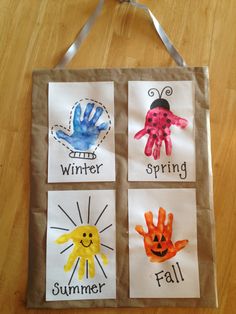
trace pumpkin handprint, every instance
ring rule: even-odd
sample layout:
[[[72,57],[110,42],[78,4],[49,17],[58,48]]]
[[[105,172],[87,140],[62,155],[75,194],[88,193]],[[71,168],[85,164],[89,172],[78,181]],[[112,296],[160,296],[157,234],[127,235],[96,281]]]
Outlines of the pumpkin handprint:
[[[135,229],[144,239],[144,245],[146,254],[149,258],[151,262],[159,262],[157,263],[163,262],[175,256],[177,252],[184,248],[187,244],[189,240],[181,240],[174,243],[171,240],[172,234],[172,230],[173,214],[171,213],[168,214],[168,219],[167,224],[165,224],[166,216],[166,212],[164,208],[159,208],[158,219],[157,227],[153,224],[153,213],[150,211],[145,213],[145,217],[146,223],[148,230],[147,234],[141,225],[136,225]]]

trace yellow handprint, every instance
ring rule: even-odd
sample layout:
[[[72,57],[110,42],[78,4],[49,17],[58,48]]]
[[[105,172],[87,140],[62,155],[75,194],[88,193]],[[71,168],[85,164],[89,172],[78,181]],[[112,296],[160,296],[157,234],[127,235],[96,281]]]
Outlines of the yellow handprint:
[[[98,231],[95,226],[85,225],[87,226],[82,226],[78,227],[71,232],[61,235],[56,241],[57,244],[62,244],[70,240],[72,240],[74,244],[73,252],[69,256],[67,262],[64,267],[64,271],[66,272],[70,271],[77,258],[80,257],[80,264],[78,274],[79,281],[83,279],[85,272],[85,264],[86,260],[88,261],[89,275],[92,279],[95,275],[95,270],[94,257],[96,254],[100,254],[104,265],[108,264],[108,260],[106,255],[100,252],[100,239]]]

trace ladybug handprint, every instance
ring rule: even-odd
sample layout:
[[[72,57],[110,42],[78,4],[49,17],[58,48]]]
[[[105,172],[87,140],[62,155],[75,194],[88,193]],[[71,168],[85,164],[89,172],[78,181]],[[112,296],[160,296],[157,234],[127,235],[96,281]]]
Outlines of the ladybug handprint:
[[[160,155],[162,143],[164,140],[166,155],[170,156],[172,152],[172,144],[170,134],[171,136],[170,126],[175,125],[184,128],[188,125],[188,121],[185,119],[177,116],[173,114],[170,110],[170,106],[167,100],[161,97],[164,91],[167,96],[171,95],[173,91],[170,86],[166,86],[160,94],[157,89],[153,88],[148,91],[148,96],[154,96],[154,90],[158,92],[159,98],[157,99],[151,104],[150,109],[147,113],[144,128],[135,134],[134,138],[139,139],[148,133],[148,139],[145,148],[144,152],[147,157],[152,156],[155,160],[160,158]]]
[[[97,142],[99,140],[100,132],[107,131],[105,135],[100,142],[103,140],[109,131],[111,122],[108,114],[104,106],[97,106],[96,108],[94,103],[87,103],[83,115],[81,105],[78,101],[73,107],[71,111],[69,123],[69,130],[63,126],[55,125],[54,128],[57,127],[57,130],[52,130],[54,137],[58,142],[67,144],[62,144],[72,151],[69,155],[70,157],[86,159],[93,159],[97,156],[93,152],[88,152],[91,148],[96,147],[94,151],[99,146]],[[100,124],[96,125],[98,121],[102,115],[105,110],[108,116],[107,121]],[[58,129],[58,127],[62,128],[65,130]],[[92,115],[92,113],[95,108],[95,111]],[[69,147],[66,145],[69,144]]]
[[[145,218],[148,231],[147,233],[144,231],[142,226],[138,225],[134,229],[144,238],[144,245],[146,252],[146,254],[149,258],[151,262],[159,262],[157,263],[163,262],[175,256],[177,252],[184,248],[187,244],[189,240],[181,240],[174,243],[171,240],[172,234],[172,230],[173,214],[171,213],[168,214],[168,219],[167,224],[165,224],[166,216],[166,212],[164,208],[159,208],[158,219],[157,227],[153,224],[153,213],[150,211],[145,213]]]

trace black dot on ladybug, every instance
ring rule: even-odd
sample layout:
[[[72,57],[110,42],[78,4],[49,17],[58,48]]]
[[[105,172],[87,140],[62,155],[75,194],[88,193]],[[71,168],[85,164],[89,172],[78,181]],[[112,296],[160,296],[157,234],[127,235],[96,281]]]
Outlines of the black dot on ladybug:
[[[89,237],[92,237],[92,233],[89,233]]]
[[[167,123],[171,123],[171,120],[169,119],[166,120]]]
[[[166,133],[163,134],[165,138],[167,135]]]
[[[153,126],[156,127],[158,125],[155,123],[153,123]]]
[[[147,133],[150,133],[150,129],[147,129]]]
[[[165,113],[163,115],[164,117],[168,117],[166,116],[169,114]]]
[[[148,122],[152,122],[152,119],[150,118],[148,118]]]
[[[83,233],[83,237],[86,237],[86,233]]]
[[[166,127],[166,125],[163,125],[162,128],[165,129]]]
[[[154,113],[153,116],[157,116],[157,113]]]
[[[156,134],[153,134],[153,137],[154,139],[158,137],[157,136]]]

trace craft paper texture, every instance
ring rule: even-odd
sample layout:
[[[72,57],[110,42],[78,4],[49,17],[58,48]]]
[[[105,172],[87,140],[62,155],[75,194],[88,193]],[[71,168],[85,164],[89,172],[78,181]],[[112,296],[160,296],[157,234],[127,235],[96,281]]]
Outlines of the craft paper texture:
[[[195,181],[195,147],[194,124],[194,89],[192,81],[129,81],[128,86],[129,90],[128,101],[129,144],[128,149],[129,154],[128,167],[128,176],[130,181]],[[147,133],[139,139],[134,139],[136,133],[144,128],[145,118],[153,101],[159,98],[158,90],[160,94],[163,90],[162,98],[168,101],[170,106],[170,110],[174,115],[166,118],[167,122],[161,124],[161,128],[155,132],[156,124],[149,122],[152,126],[148,132],[154,132],[156,134]],[[166,155],[165,150],[164,140],[163,140],[159,158],[155,159],[153,155],[156,147],[155,143],[150,143],[153,153],[149,156],[145,155],[145,150],[146,144],[151,136],[159,137],[158,133],[163,132],[166,136],[164,127],[168,127],[168,120],[170,126],[169,130],[171,131],[170,139],[172,143],[172,149],[170,157]],[[187,126],[183,125],[171,125],[173,120],[172,116],[186,120]],[[172,94],[168,95],[168,87],[172,89]],[[155,117],[151,117],[147,120],[154,120]]]
[[[48,168],[48,182],[77,182],[100,181],[115,181],[115,175],[114,135],[114,89],[113,82],[107,82],[57,83],[49,82],[49,97],[48,101],[49,107],[49,145]]]
[[[197,246],[196,200],[195,189],[165,189],[153,190],[131,189],[129,192],[129,249],[130,289],[130,298],[200,298]],[[168,221],[167,215],[172,212],[173,216],[172,234],[171,239],[173,243],[184,239],[188,240],[186,246],[179,251],[175,256],[167,260],[160,262],[151,262],[145,252],[143,237],[135,230],[136,226],[141,225],[146,233],[147,228],[144,216],[145,212],[153,212],[153,220],[155,227],[157,224],[158,210],[161,206],[166,212],[166,221]],[[155,258],[156,249],[152,256]],[[155,242],[160,245],[164,242]],[[165,237],[163,232],[162,237]],[[168,239],[161,239],[165,241]]]
[[[46,283],[46,301],[64,300],[113,299],[116,297],[116,275],[115,232],[115,191],[109,190],[102,190],[100,191],[48,191],[48,198],[47,242],[47,260]],[[68,263],[69,257],[75,247],[76,243],[78,244],[76,257],[70,270],[65,273],[64,266]],[[77,228],[74,241],[70,235],[66,242],[62,237],[69,234]],[[100,248],[97,249],[96,244],[98,239],[100,239]],[[94,277],[91,277],[90,272],[94,270]],[[98,230],[98,235],[94,234],[96,229]],[[94,262],[94,267],[90,264]],[[86,257],[82,260],[85,253]],[[84,271],[84,274],[79,275]]]
[[[31,168],[30,228],[29,239],[29,272],[27,306],[31,308],[45,308],[62,309],[66,308],[143,307],[215,307],[217,302],[214,244],[214,239],[212,231],[214,227],[212,201],[211,173],[208,134],[206,122],[209,114],[209,104],[207,91],[208,87],[208,75],[207,68],[171,67],[172,68],[126,69],[107,69],[55,70],[42,70],[34,71],[33,78],[32,123]],[[116,247],[116,299],[71,300],[49,302],[45,300],[46,288],[46,241],[47,219],[47,191],[52,190],[116,190],[116,232],[117,236]],[[197,225],[198,262],[199,268],[200,298],[130,298],[129,267],[129,256],[128,193],[128,189],[177,189],[196,188]],[[128,143],[128,81],[140,81],[141,79],[145,81],[193,81],[194,91],[196,150],[196,182],[143,182],[139,181],[133,182],[128,182],[128,165],[127,161]],[[113,81],[115,94],[115,129],[116,151],[116,181],[112,182],[47,183],[48,133],[48,82],[94,82],[104,82]],[[181,233],[179,237],[175,236],[175,223],[179,222],[176,214],[173,221],[173,242],[186,239],[185,234]],[[147,209],[143,209],[138,222],[145,229],[144,213]],[[176,258],[188,249],[188,245],[177,253]],[[137,239],[142,244],[142,237],[136,232]],[[145,111],[140,127],[141,129],[145,120]],[[165,208],[167,214],[172,212],[172,208]],[[153,212],[155,222],[157,218],[157,212]],[[158,205],[156,201],[154,206],[158,211]],[[136,276],[138,276],[142,270],[141,266]],[[144,247],[142,247],[144,256],[146,260]]]

